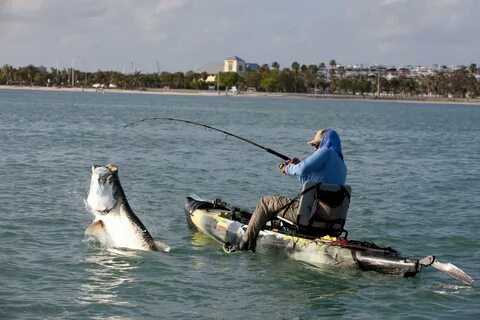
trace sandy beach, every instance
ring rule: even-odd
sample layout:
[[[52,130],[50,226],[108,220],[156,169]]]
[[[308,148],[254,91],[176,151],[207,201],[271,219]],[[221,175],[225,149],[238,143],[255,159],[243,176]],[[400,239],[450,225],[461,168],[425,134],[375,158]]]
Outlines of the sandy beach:
[[[382,96],[378,97],[369,95],[360,96],[362,95],[321,94],[293,93],[265,92],[243,92],[236,95],[227,95],[234,97],[257,97],[305,99],[345,100],[368,101],[376,102],[387,101],[402,103],[458,104],[463,105],[480,105],[480,98],[471,99],[463,98],[430,97],[426,96],[411,97],[399,96]],[[155,89],[135,90],[113,89],[80,88],[62,87],[19,86],[12,86],[0,85],[0,90],[21,90],[51,92],[82,92],[104,94],[114,93],[127,94],[143,94],[166,95],[193,96],[226,96],[225,91],[201,90],[177,89]]]

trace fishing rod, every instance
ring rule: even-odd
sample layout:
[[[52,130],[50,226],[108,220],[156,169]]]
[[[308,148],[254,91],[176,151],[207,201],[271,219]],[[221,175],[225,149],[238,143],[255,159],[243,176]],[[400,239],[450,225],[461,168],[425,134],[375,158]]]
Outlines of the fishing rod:
[[[161,120],[181,122],[193,125],[198,126],[204,127],[224,134],[235,138],[255,146],[267,152],[280,158],[285,161],[291,160],[291,158],[287,156],[269,148],[261,145],[255,142],[226,131],[208,125],[193,121],[175,118],[163,117],[154,117],[150,118],[146,118],[135,121],[128,124],[124,126],[125,128],[130,127],[137,124],[145,121],[156,120]]]

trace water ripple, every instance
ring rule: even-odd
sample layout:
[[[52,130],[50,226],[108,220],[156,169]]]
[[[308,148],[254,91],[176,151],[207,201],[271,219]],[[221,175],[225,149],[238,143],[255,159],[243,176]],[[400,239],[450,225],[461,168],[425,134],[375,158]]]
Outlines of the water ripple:
[[[369,240],[394,247],[407,255],[422,256],[434,253],[442,261],[451,261],[479,280],[479,239],[480,156],[475,147],[480,145],[480,108],[453,106],[311,100],[147,96],[141,95],[18,92],[0,91],[0,200],[3,209],[0,230],[0,319],[51,319],[243,319],[247,318],[282,319],[478,319],[480,292],[477,285],[466,287],[430,268],[413,278],[401,279],[376,273],[305,266],[279,253],[225,255],[216,242],[189,230],[185,222],[183,207],[185,196],[195,193],[207,198],[221,197],[243,207],[252,208],[261,194],[296,195],[299,183],[278,174],[277,159],[249,145],[208,130],[171,123],[150,122],[128,129],[121,128],[124,124],[144,117],[165,116],[192,119],[226,129],[292,156],[302,157],[311,152],[305,141],[320,127],[335,127],[342,137],[353,195],[347,226],[351,238]],[[90,165],[114,162],[120,166],[119,174],[130,204],[155,238],[166,241],[172,248],[170,254],[107,250],[85,240],[83,233],[92,218],[83,203],[88,187]]]

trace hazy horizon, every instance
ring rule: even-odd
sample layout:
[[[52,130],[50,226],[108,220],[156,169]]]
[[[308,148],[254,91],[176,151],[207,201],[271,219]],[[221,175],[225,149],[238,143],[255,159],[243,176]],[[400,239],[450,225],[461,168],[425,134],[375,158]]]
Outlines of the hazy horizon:
[[[93,71],[98,69],[130,72],[134,69],[145,72],[197,70],[208,65],[221,63],[225,57],[236,55],[249,62],[272,64],[275,60],[283,67],[289,67],[293,61],[308,64],[328,63],[333,58],[340,64],[428,65],[454,65],[480,62],[480,45],[476,40],[476,31],[480,29],[480,2],[473,0],[372,0],[304,1],[298,2],[265,0],[261,2],[245,1],[241,3],[216,0],[206,1],[183,0],[105,1],[82,0],[71,2],[56,0],[0,0],[0,65],[24,66],[29,64],[63,68],[73,65],[77,69]]]

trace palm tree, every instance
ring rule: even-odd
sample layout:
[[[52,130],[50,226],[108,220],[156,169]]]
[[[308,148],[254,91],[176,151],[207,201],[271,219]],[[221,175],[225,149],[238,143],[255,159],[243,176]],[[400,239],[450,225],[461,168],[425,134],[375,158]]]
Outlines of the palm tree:
[[[294,84],[295,92],[297,92],[297,78],[300,67],[299,63],[295,61],[294,61],[291,66],[294,71]]]
[[[333,59],[329,62],[330,68],[329,72],[330,74],[331,93],[334,93],[336,89],[335,68],[336,69],[337,64],[335,60]]]
[[[469,70],[474,76],[477,72],[477,65],[475,63],[472,63],[471,65],[470,63]]]
[[[13,79],[14,68],[10,65],[7,64],[2,67],[2,71],[5,77],[5,83],[8,85]]]
[[[308,68],[313,74],[317,74],[319,70],[319,67],[317,65],[311,64],[308,67]]]
[[[278,71],[280,67],[279,63],[275,61],[275,62],[272,63],[272,69],[276,70]]]
[[[269,66],[268,64],[264,64],[260,67],[259,71],[262,73],[264,73],[269,71]]]
[[[319,68],[318,66],[314,64],[310,64],[308,67],[308,72],[311,79],[310,84],[314,90],[315,93],[317,88],[318,87],[319,73]]]
[[[300,68],[300,67],[299,63],[295,61],[296,62],[293,62],[291,66],[292,70],[294,70],[297,74],[298,72]]]

